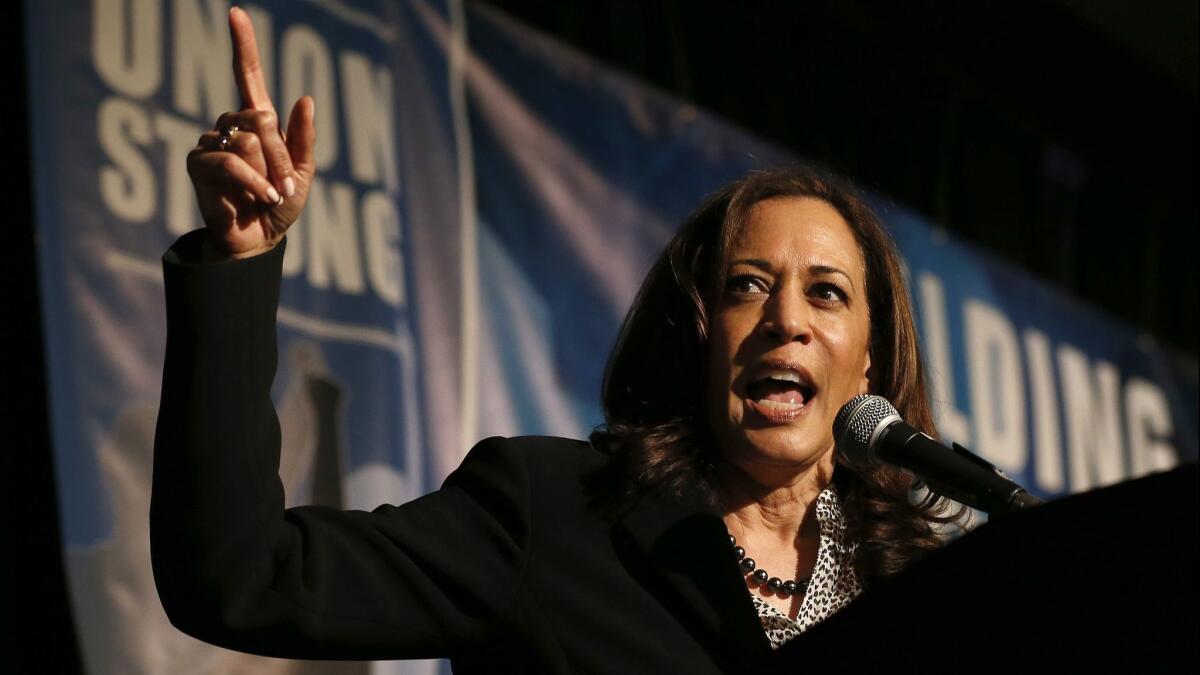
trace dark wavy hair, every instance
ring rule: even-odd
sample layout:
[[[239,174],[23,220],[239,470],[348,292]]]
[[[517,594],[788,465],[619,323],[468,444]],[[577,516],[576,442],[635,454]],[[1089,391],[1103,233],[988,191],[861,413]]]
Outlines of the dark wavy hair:
[[[877,217],[847,181],[805,166],[755,171],[717,191],[690,216],[651,269],[628,314],[606,369],[602,395],[606,424],[591,435],[592,445],[607,453],[630,495],[651,491],[676,496],[695,492],[719,508],[714,472],[720,459],[707,419],[705,403],[707,350],[710,320],[725,284],[729,250],[745,227],[752,206],[764,200],[780,196],[817,198],[831,205],[849,224],[864,260],[870,322],[870,391],[889,399],[909,425],[936,437],[910,301],[895,245]],[[928,492],[920,501],[913,501],[914,476],[892,467],[857,465],[838,452],[833,480],[841,498],[849,534],[858,544],[855,568],[864,582],[894,574],[942,542],[932,525],[959,519],[962,509],[948,516],[942,499]]]

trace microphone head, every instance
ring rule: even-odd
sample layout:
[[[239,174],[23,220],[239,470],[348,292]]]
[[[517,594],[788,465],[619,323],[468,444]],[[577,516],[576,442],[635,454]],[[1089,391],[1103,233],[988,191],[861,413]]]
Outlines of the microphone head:
[[[833,426],[836,447],[850,460],[868,463],[875,461],[874,444],[883,430],[892,424],[903,420],[888,399],[876,395],[864,394],[853,398],[842,407],[836,417]]]

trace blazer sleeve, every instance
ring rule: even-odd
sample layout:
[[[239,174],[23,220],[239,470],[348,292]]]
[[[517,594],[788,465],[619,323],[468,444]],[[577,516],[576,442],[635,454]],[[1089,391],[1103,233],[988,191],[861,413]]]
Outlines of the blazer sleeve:
[[[517,443],[496,437],[479,443],[437,492],[400,506],[382,506],[369,513],[308,506],[285,510],[282,484],[278,476],[280,432],[270,393],[277,357],[275,322],[285,242],[269,253],[239,261],[200,263],[201,230],[184,235],[163,257],[168,331],[160,409],[156,431],[150,520],[152,567],[160,599],[172,623],[191,636],[231,649],[277,657],[343,659],[448,658],[491,636],[522,586],[530,534],[529,475]]]

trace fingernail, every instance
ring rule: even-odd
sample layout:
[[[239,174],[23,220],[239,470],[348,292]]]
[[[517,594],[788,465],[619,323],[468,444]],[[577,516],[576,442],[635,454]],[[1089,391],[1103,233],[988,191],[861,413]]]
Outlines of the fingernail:
[[[278,192],[274,187],[269,187],[267,193],[268,197],[273,203],[277,205],[282,202],[282,198]]]
[[[287,197],[292,197],[295,193],[295,183],[293,178],[289,176],[284,179],[284,192]]]

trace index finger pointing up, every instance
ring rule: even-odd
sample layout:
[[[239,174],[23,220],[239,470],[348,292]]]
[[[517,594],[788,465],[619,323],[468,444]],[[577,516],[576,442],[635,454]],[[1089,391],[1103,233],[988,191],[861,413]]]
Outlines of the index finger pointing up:
[[[264,75],[259,57],[253,26],[247,13],[238,7],[232,7],[229,14],[229,21],[234,54],[234,71],[243,107],[261,110],[275,110],[268,94]]]

